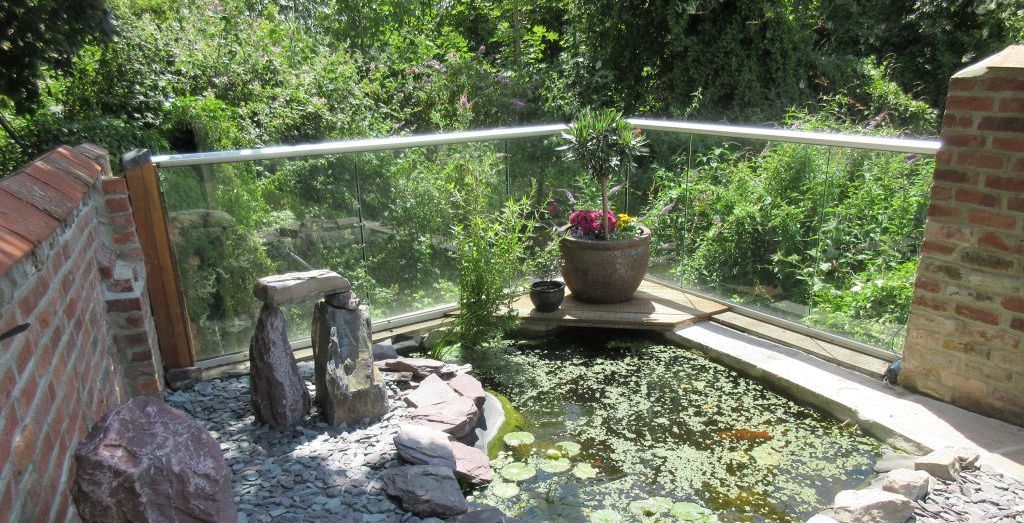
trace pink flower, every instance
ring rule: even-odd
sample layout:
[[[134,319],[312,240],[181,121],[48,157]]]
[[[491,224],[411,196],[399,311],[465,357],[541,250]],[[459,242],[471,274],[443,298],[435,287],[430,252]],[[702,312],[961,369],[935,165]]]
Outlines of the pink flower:
[[[581,238],[591,238],[596,239],[604,236],[601,216],[603,211],[587,210],[580,210],[572,213],[570,217],[570,223],[571,229],[574,235]],[[609,231],[609,235],[613,234],[618,223],[618,217],[610,210],[607,214]]]

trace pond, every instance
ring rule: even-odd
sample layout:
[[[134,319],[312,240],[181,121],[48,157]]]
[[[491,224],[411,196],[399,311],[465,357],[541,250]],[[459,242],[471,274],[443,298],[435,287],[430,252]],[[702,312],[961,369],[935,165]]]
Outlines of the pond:
[[[879,454],[881,443],[812,409],[795,402],[761,384],[713,362],[699,352],[671,344],[662,337],[651,334],[596,330],[572,330],[539,340],[522,340],[468,357],[486,386],[507,400],[507,422],[490,447],[496,482],[474,493],[474,499],[529,521],[802,521],[827,507],[838,491],[856,487],[873,477],[872,467]]]

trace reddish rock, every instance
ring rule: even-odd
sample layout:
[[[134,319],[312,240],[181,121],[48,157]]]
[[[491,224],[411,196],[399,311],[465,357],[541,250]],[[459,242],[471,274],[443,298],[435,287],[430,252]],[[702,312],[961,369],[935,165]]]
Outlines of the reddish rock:
[[[493,479],[493,475],[489,459],[485,453],[479,449],[464,444],[459,442],[452,442],[452,449],[455,460],[455,473],[458,478],[475,487],[490,483]]]
[[[408,425],[400,433],[393,438],[399,456],[406,462],[412,464],[440,465],[454,470],[456,466],[456,459],[454,455],[450,435],[435,429],[419,425]]]
[[[423,407],[457,400],[461,396],[437,375],[432,374],[423,380],[416,389],[407,395],[403,400],[412,407]]]
[[[445,432],[456,438],[461,438],[472,432],[480,416],[480,412],[471,399],[456,395],[453,400],[417,408],[411,412],[409,416],[411,421]]]
[[[378,363],[384,364],[383,369],[398,372],[412,372],[416,378],[421,379],[425,378],[430,375],[439,373],[444,365],[444,363],[436,360],[425,358],[411,358],[400,357],[390,360],[384,360]]]
[[[448,386],[452,388],[457,393],[472,400],[479,408],[483,405],[486,399],[486,394],[479,380],[468,374],[460,373],[447,381]]]
[[[181,412],[150,396],[139,396],[113,409],[102,418],[78,446],[75,455],[77,470],[72,493],[80,518],[86,522],[132,522],[137,523],[195,521],[221,522],[237,520],[237,509],[232,498],[230,473],[216,441],[200,424]]]

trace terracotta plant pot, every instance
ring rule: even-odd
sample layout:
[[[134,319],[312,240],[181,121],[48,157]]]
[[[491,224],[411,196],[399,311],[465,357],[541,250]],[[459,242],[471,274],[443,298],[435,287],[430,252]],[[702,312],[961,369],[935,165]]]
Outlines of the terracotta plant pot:
[[[565,284],[559,281],[551,280],[544,280],[531,283],[530,294],[530,298],[536,310],[540,312],[552,312],[558,309],[564,298],[565,292]]]
[[[615,303],[628,300],[640,285],[647,271],[650,251],[650,229],[641,227],[642,233],[638,238],[603,241],[578,239],[570,237],[561,238],[560,245],[562,260],[561,273],[566,284],[575,298],[583,302],[598,303]]]

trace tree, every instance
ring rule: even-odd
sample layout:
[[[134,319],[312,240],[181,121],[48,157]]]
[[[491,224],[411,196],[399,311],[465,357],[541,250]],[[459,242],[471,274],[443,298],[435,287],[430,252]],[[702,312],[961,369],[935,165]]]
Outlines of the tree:
[[[6,0],[0,12],[0,63],[4,64],[0,78],[0,94],[7,96],[14,102],[16,110],[21,113],[27,113],[38,100],[40,95],[39,81],[47,68],[62,69],[68,66],[77,50],[94,38],[107,39],[113,32],[104,0]]]

